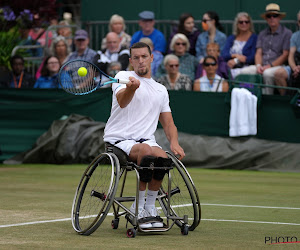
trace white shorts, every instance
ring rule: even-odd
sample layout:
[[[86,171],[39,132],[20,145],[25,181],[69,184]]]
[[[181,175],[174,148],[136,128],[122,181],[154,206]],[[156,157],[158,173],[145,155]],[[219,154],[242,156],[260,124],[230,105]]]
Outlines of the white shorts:
[[[125,140],[113,145],[121,149],[129,156],[131,150],[133,146],[140,143],[141,142],[136,142],[135,140]],[[162,147],[158,145],[155,140],[147,140],[141,143],[143,143],[149,145],[150,147],[154,147],[155,146],[160,148]]]

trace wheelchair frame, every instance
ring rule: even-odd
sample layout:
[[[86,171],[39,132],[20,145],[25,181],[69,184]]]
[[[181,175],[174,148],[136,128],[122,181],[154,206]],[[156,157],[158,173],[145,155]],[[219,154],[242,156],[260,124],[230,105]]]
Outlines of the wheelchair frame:
[[[172,166],[167,168],[160,168],[168,171],[159,190],[157,200],[166,218],[166,222],[162,228],[155,228],[143,229],[139,227],[138,218],[139,182],[140,183],[139,170],[143,168],[133,162],[127,161],[127,156],[123,151],[116,147],[109,145],[106,153],[103,153],[96,157],[83,173],[75,194],[72,207],[72,224],[75,231],[81,235],[90,235],[99,227],[106,217],[112,206],[114,218],[111,223],[113,229],[117,229],[119,224],[120,217],[125,215],[127,221],[126,228],[129,222],[133,227],[127,230],[127,237],[135,237],[137,231],[146,232],[165,232],[171,229],[175,223],[180,228],[183,235],[187,235],[189,231],[193,230],[199,225],[201,218],[201,209],[199,197],[196,189],[191,177],[185,167],[173,154],[166,152],[168,156],[173,162]],[[124,196],[127,173],[134,170],[136,177],[136,196]],[[130,211],[123,203],[136,201],[135,214]],[[116,198],[116,193],[119,187],[120,195]],[[188,198],[192,201],[186,204]],[[192,223],[188,222],[192,219]],[[175,200],[173,205],[173,199]]]

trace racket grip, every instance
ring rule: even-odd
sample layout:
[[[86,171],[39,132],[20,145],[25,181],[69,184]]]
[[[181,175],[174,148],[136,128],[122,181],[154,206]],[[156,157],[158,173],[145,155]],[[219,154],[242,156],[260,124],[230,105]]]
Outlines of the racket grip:
[[[126,79],[118,79],[118,83],[126,84],[130,82],[130,80]]]

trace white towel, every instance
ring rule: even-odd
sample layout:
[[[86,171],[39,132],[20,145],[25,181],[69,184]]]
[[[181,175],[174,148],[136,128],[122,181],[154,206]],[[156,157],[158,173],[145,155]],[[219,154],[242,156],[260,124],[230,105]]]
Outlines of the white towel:
[[[251,93],[248,89],[242,88],[233,88],[231,95],[231,106],[229,126],[229,136],[234,137],[238,136],[255,135],[257,134],[257,97]]]

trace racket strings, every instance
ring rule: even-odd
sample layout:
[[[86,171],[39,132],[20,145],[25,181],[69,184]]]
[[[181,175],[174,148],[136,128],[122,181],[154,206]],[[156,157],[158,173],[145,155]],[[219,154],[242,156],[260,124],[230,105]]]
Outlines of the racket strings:
[[[63,88],[67,91],[73,94],[78,94],[76,95],[85,94],[91,92],[96,88],[97,88],[97,83],[96,79],[97,69],[92,65],[87,62],[79,61],[73,61],[64,67],[60,77],[61,83]],[[78,69],[82,67],[86,68],[87,72],[88,73],[84,76],[79,76],[78,72]]]

